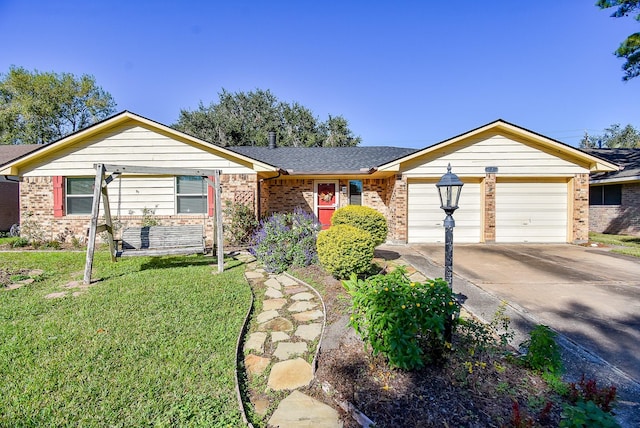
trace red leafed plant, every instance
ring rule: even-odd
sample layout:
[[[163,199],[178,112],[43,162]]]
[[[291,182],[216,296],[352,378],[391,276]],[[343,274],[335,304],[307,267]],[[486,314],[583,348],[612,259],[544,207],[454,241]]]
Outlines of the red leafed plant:
[[[612,406],[616,398],[616,386],[611,386],[598,388],[596,380],[594,379],[585,380],[584,373],[578,383],[573,382],[569,384],[568,400],[573,404],[579,401],[592,401],[605,412],[609,412],[612,410]]]
[[[509,427],[518,428],[532,428],[535,424],[536,420],[532,416],[528,415],[526,411],[520,409],[518,401],[514,400],[512,404],[512,415]],[[538,415],[537,420],[539,422],[544,422],[548,421],[549,416],[553,406],[553,404],[551,401],[547,401],[546,405],[542,409]]]

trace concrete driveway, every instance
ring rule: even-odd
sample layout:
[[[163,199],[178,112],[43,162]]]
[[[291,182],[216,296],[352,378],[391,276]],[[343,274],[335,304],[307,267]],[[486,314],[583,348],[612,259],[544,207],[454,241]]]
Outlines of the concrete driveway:
[[[640,427],[640,259],[618,255],[602,249],[570,245],[540,244],[456,244],[454,248],[454,292],[462,294],[464,307],[476,316],[489,321],[502,300],[509,302],[505,312],[511,319],[510,327],[516,332],[512,345],[517,346],[528,337],[528,332],[537,324],[546,324],[561,334],[557,337],[565,367],[565,381],[577,381],[584,374],[587,379],[597,379],[599,385],[617,385],[618,391],[617,420],[624,427]],[[376,250],[396,253],[430,278],[444,277],[444,245],[381,246]]]
[[[617,255],[601,249],[571,245],[515,244],[508,245],[490,244],[483,245],[459,244],[454,247],[454,273],[493,295],[505,300],[533,316],[539,323],[546,324],[625,372],[640,383],[640,259]],[[444,259],[443,245],[419,245],[411,248],[441,266]]]

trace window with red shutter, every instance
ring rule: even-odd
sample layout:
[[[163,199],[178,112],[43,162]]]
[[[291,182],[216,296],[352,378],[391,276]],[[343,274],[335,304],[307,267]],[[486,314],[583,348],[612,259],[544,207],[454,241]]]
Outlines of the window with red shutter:
[[[214,197],[214,190],[213,186],[207,184],[207,196],[208,212],[208,216],[211,217],[214,215],[215,198]],[[209,180],[214,181],[214,176],[208,176]]]
[[[54,202],[53,205],[54,217],[64,217],[64,202],[65,198],[64,191],[64,181],[65,181],[63,176],[53,176],[53,198]]]

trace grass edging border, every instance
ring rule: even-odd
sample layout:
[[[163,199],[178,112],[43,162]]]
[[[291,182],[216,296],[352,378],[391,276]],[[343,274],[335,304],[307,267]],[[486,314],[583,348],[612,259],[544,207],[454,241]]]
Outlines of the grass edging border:
[[[246,269],[244,275],[244,277],[250,290],[251,296],[250,304],[246,314],[236,342],[236,353],[235,388],[241,415],[245,426],[252,428],[254,427],[249,421],[247,417],[244,402],[240,388],[239,375],[241,356],[243,352],[241,348],[246,334],[248,322],[249,322],[254,305],[255,296],[249,280],[246,275]]]

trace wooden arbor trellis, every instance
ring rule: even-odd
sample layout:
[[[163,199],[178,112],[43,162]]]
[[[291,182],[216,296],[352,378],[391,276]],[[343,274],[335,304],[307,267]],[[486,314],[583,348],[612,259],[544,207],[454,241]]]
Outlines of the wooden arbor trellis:
[[[221,170],[152,167],[101,164],[95,164],[96,173],[92,206],[92,214],[88,240],[84,278],[84,283],[88,285],[91,281],[92,268],[95,250],[96,234],[106,231],[112,261],[116,262],[116,248],[113,231],[113,225],[111,216],[107,186],[117,177],[125,173],[137,174],[187,176],[200,176],[210,186],[214,188],[215,208],[214,226],[215,244],[217,251],[217,257],[218,273],[223,272],[224,268],[222,221],[220,177]],[[100,204],[102,198],[105,223],[98,225]],[[213,175],[213,181],[208,178]]]

